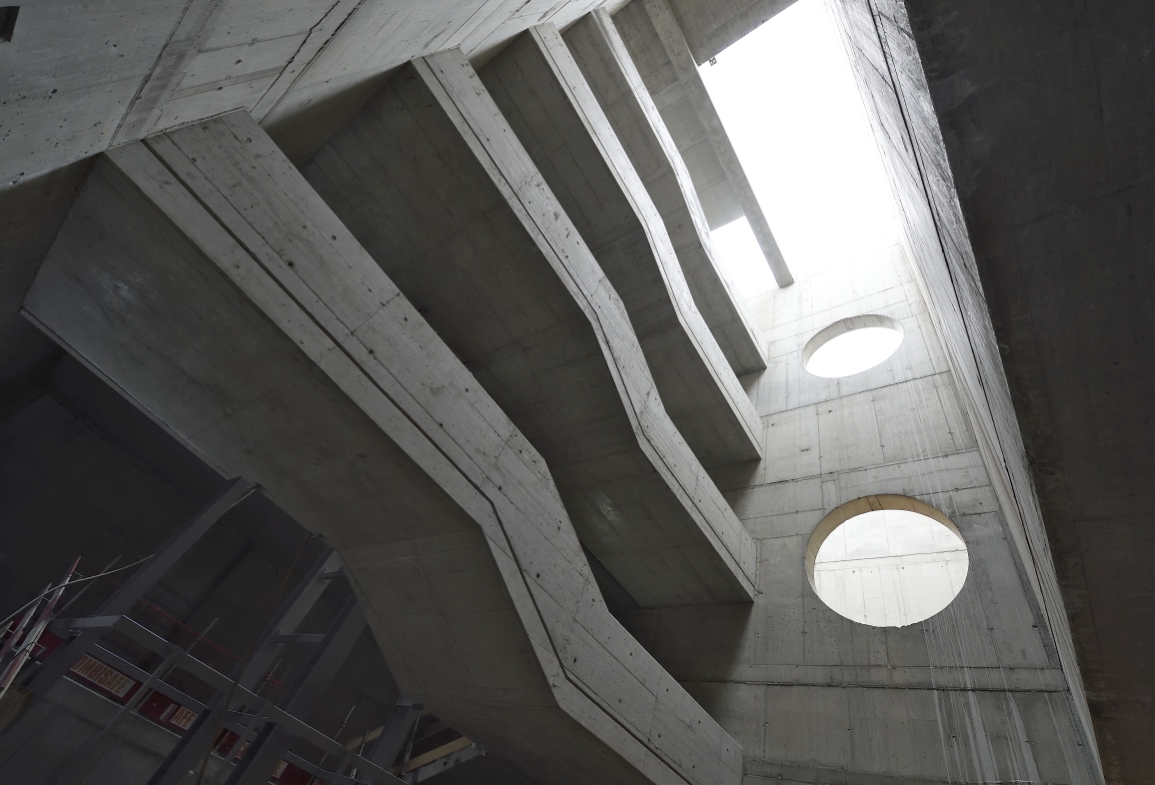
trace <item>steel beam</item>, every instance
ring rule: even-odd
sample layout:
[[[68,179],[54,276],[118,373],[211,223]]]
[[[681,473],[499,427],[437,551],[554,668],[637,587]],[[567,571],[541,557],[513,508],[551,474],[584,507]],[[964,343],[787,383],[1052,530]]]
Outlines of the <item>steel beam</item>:
[[[159,548],[156,553],[129,577],[98,610],[95,616],[123,616],[222,516],[256,489],[256,484],[242,478],[236,478],[219,494],[195,515]],[[103,629],[82,630],[78,636],[55,651],[38,670],[33,671],[25,685],[30,691],[43,694],[78,661],[98,644],[104,633]]]
[[[340,566],[340,559],[332,550],[327,550],[318,557],[292,591],[286,596],[261,632],[254,651],[237,682],[243,688],[255,690],[283,644],[278,639],[285,632],[294,630],[313,606],[326,586],[326,576]],[[227,708],[224,704],[224,694],[222,690],[201,711],[197,719],[149,779],[148,785],[178,785],[187,771],[195,766],[208,752],[216,734],[222,712]]]
[[[365,614],[358,608],[356,598],[351,596],[327,630],[324,641],[317,647],[294,680],[282,702],[281,709],[299,717],[310,710],[330,683],[366,627]],[[226,785],[265,785],[286,753],[294,735],[292,730],[270,721],[258,734],[256,739],[229,776]]]

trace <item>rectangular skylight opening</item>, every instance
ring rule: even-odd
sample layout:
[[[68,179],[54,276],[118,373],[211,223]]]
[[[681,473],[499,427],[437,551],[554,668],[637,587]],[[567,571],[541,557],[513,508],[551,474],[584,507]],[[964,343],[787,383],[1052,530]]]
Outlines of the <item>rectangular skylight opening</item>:
[[[876,253],[899,242],[899,225],[889,184],[842,41],[824,0],[800,0],[698,68],[712,100],[789,267],[797,281],[835,265]],[[776,287],[745,218],[712,231],[715,255],[739,297],[750,299]]]

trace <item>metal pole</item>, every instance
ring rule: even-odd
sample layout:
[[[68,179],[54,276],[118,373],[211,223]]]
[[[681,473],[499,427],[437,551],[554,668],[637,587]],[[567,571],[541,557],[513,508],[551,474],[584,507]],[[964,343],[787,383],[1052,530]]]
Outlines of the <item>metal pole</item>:
[[[253,655],[239,677],[235,672],[231,675],[239,680],[240,686],[255,691],[284,644],[272,642],[275,636],[284,632],[294,632],[325,588],[324,574],[337,568],[340,564],[339,556],[327,549],[312,565],[292,592],[285,597],[280,607],[260,634]],[[215,741],[212,737],[222,714],[231,707],[224,706],[225,693],[218,692],[186,732],[148,781],[148,785],[179,785],[189,770],[194,769]]]
[[[80,561],[79,555],[71,565],[63,580],[43,608],[36,622],[28,634],[23,644],[11,662],[0,677],[0,699],[4,696],[24,664],[29,658],[40,637],[51,618],[56,606],[67,587],[68,581],[74,573]]]
[[[0,648],[0,663],[2,663],[21,637],[28,624],[35,615],[41,603],[38,601],[28,608],[17,624],[11,635]],[[39,595],[42,599],[48,593],[51,587],[49,583]]]
[[[291,715],[302,716],[311,709],[343,663],[366,626],[364,614],[358,606],[355,595],[350,597],[327,631],[323,642],[319,644],[298,674],[282,702],[282,708]],[[265,785],[291,744],[292,733],[271,722],[266,724],[227,780],[227,785]]]
[[[59,615],[63,615],[65,611],[87,593],[95,583],[94,581],[89,581],[60,608]],[[105,573],[111,570],[122,557],[122,555],[118,555],[101,569],[98,574]]]
[[[419,703],[415,703],[408,698],[404,697],[398,699],[394,708],[382,729],[369,758],[371,762],[384,769],[389,769],[405,744],[424,707]]]
[[[123,719],[137,709],[146,698],[154,683],[159,680],[169,671],[170,667],[181,655],[181,650],[174,646],[158,666],[140,686],[129,702],[122,706],[106,727],[90,739],[74,754],[69,762],[53,780],[70,784],[81,783],[85,780],[92,757],[99,749],[101,743],[109,733],[113,732]]]
[[[255,490],[255,483],[237,477],[222,492],[179,530],[147,561],[124,582],[94,615],[101,616],[123,616],[225,513]],[[82,632],[70,642],[59,647],[30,678],[25,686],[31,691],[43,694],[77,662],[97,645],[104,633],[103,629]]]

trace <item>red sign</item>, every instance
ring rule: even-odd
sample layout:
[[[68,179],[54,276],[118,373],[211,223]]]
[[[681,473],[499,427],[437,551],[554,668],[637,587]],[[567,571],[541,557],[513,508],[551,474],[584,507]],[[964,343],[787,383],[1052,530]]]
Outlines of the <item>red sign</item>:
[[[197,716],[197,713],[185,707],[168,697],[158,692],[153,692],[140,704],[139,713],[157,723],[182,733],[189,728]]]
[[[131,678],[85,654],[70,670],[72,676],[78,680],[92,686],[121,703],[126,703],[139,688],[140,684]]]

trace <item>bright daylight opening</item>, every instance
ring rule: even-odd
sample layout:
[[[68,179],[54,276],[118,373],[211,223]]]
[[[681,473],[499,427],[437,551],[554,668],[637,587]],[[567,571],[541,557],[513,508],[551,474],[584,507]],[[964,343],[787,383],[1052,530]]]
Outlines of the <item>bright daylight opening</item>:
[[[809,373],[820,377],[833,378],[843,377],[859,373],[882,363],[896,352],[902,342],[904,334],[900,322],[882,315],[864,315],[841,320],[825,328],[808,341],[802,352],[803,365]]]
[[[962,589],[969,567],[968,551],[960,536],[938,520],[910,510],[884,509],[870,511],[850,518],[830,532],[819,548],[813,562],[811,580],[818,597],[835,612],[854,621],[873,626],[902,627],[927,619],[947,607]]]
[[[699,70],[795,280],[834,264],[866,256],[898,242],[898,227],[891,191],[840,36],[822,0],[800,0],[715,57],[717,65],[704,64]],[[716,258],[738,293],[747,300],[776,286],[745,218],[711,231]]]

